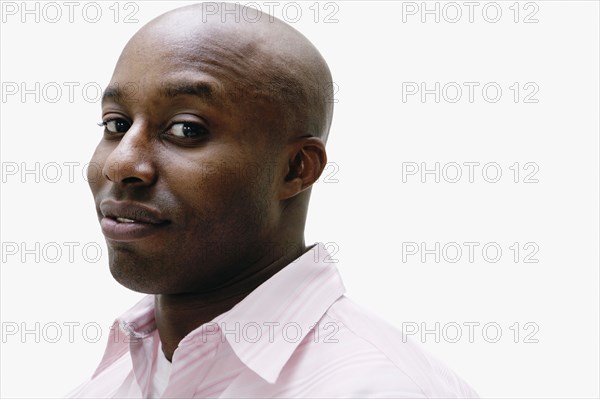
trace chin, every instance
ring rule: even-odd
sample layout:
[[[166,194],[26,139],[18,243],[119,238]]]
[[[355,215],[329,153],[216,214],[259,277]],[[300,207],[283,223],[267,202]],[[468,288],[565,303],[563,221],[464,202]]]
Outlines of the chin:
[[[158,283],[152,283],[148,277],[149,276],[142,276],[139,272],[137,273],[130,270],[125,270],[121,267],[111,264],[110,270],[113,277],[119,284],[133,291],[146,294],[158,294],[161,290]]]
[[[157,271],[156,267],[153,263],[134,255],[131,251],[113,250],[109,250],[109,265],[111,274],[116,281],[123,286],[129,289],[140,293],[149,294],[157,294],[164,293],[167,288],[168,283],[165,278],[165,271]]]

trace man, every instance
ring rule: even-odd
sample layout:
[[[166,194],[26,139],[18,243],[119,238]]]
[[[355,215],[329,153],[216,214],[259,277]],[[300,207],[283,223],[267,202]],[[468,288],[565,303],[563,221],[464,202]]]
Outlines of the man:
[[[311,187],[327,164],[325,145],[332,118],[331,74],[325,61],[309,41],[290,26],[270,16],[232,4],[210,4],[212,10],[226,6],[253,16],[237,21],[208,11],[207,3],[176,9],[157,18],[138,31],[124,48],[102,102],[104,135],[91,160],[102,170],[101,176],[88,176],[108,249],[111,274],[126,288],[150,294],[116,321],[104,357],[91,379],[69,394],[73,397],[410,397],[473,397],[477,395],[453,373],[404,338],[397,330],[365,312],[345,297],[340,277],[323,244],[304,245],[304,228]]]

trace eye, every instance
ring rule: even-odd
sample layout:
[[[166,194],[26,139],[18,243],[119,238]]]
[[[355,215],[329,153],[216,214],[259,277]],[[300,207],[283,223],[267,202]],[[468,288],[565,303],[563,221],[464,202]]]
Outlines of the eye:
[[[204,126],[197,123],[185,122],[171,124],[173,125],[167,130],[167,133],[176,137],[187,138],[194,138],[201,137],[208,134],[208,129]]]
[[[116,118],[118,119],[113,119],[105,121],[103,121],[100,125],[106,126],[105,127],[106,131],[107,131],[111,133],[126,133],[131,126],[130,123],[125,120],[126,119]]]

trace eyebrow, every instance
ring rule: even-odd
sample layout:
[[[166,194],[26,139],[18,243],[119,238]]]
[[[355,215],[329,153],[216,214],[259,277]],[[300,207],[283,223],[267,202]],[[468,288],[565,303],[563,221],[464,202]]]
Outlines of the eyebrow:
[[[211,84],[204,82],[174,82],[172,83],[166,83],[162,85],[159,91],[160,95],[171,98],[181,95],[193,95],[199,97],[204,100],[210,101],[214,101],[214,90]]]
[[[163,97],[172,98],[183,95],[190,95],[198,97],[207,102],[213,103],[217,101],[216,92],[212,85],[206,82],[199,82],[183,81],[181,82],[171,82],[163,83],[158,90],[159,95]],[[128,83],[122,86],[116,85],[107,87],[104,92],[102,98],[102,104],[110,99],[119,103],[124,103],[139,95],[139,89],[134,83]]]

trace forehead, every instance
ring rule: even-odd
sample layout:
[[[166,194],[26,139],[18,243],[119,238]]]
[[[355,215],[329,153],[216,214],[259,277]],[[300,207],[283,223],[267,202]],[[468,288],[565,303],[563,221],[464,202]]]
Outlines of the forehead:
[[[257,88],[262,87],[268,61],[265,53],[259,50],[260,41],[233,41],[231,35],[220,34],[219,29],[209,28],[203,29],[193,35],[181,31],[173,32],[163,28],[149,30],[136,35],[127,45],[117,63],[105,97],[122,100],[124,94],[144,91],[147,95],[152,94],[169,97],[179,94],[193,94],[208,99],[216,100],[254,94]]]

